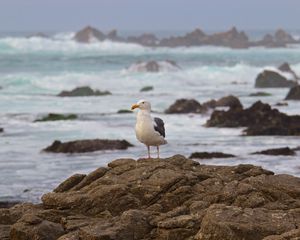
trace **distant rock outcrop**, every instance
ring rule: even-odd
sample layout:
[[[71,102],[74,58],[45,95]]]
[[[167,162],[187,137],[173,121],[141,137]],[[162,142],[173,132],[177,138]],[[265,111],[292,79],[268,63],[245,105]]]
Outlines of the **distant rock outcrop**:
[[[102,41],[106,39],[106,35],[97,29],[90,26],[88,26],[79,31],[75,34],[74,39],[75,40],[78,42],[83,43],[89,43],[97,41]]]
[[[125,140],[116,140],[98,139],[94,139],[92,140],[78,140],[69,142],[61,143],[63,142],[57,140],[53,142],[50,146],[44,149],[44,151],[48,152],[61,153],[78,153],[91,152],[103,150],[124,150],[133,145],[128,142]]]
[[[77,119],[77,115],[75,114],[61,114],[53,113],[49,113],[48,115],[34,121],[37,122],[54,121],[69,120],[73,120]]]
[[[293,87],[289,90],[289,91],[285,99],[286,100],[300,100],[300,86],[298,85]]]
[[[87,86],[82,86],[84,87],[78,87],[70,91],[62,91],[62,92],[58,94],[58,96],[63,97],[74,97],[91,96],[101,96],[110,95],[112,94],[108,91],[104,91],[94,90]]]
[[[207,111],[207,107],[204,106],[200,104],[197,100],[193,99],[177,99],[167,110],[166,108],[165,113],[170,114],[197,113],[204,113]]]
[[[128,42],[135,43],[146,46],[157,46],[159,41],[157,37],[153,34],[150,34],[146,33],[136,37],[134,36],[128,37],[127,40]]]
[[[130,72],[151,72],[156,73],[154,72],[171,71],[176,71],[180,70],[180,67],[178,66],[176,62],[169,60],[165,60],[163,61],[152,61],[142,62],[142,61],[132,64],[127,70]]]
[[[164,159],[141,159],[137,160],[125,158],[112,161],[107,167],[101,167],[88,174],[75,174],[64,181],[53,191],[42,196],[42,203],[37,205],[26,203],[17,205],[8,209],[0,209],[0,233],[1,239],[21,240],[102,240],[106,239],[129,240],[152,240],[157,239],[181,240],[185,239],[210,240],[252,240],[299,239],[300,233],[298,227],[300,220],[300,179],[291,175],[283,174],[276,175],[272,172],[249,164],[243,164],[235,166],[215,166],[203,165],[179,155]]]
[[[269,105],[258,101],[250,107],[246,109],[238,108],[232,108],[227,111],[214,111],[209,119],[206,124],[207,127],[247,127],[245,134],[250,136],[259,135],[283,135],[300,136],[300,116],[296,115],[294,116],[290,116],[280,112],[276,109],[272,109]]]
[[[289,88],[297,85],[297,82],[295,81],[286,79],[286,78],[277,72],[269,70],[264,70],[263,72],[258,75],[255,81],[255,87],[258,88]]]
[[[293,77],[294,80],[296,80],[300,79],[299,76],[295,73],[296,72],[292,70],[289,64],[285,62],[286,63],[284,63],[277,68],[280,70],[280,71],[290,73]]]

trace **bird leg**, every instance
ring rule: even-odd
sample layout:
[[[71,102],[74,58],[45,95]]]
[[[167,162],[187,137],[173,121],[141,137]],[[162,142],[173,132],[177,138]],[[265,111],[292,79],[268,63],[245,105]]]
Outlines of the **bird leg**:
[[[150,153],[150,146],[147,145],[148,154],[148,158],[151,158]]]
[[[157,147],[157,152],[158,160],[160,158],[159,147],[158,145]]]

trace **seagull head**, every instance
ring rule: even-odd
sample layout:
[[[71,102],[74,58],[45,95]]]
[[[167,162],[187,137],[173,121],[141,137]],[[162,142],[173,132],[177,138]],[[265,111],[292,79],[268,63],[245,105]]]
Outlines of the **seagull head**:
[[[132,105],[131,110],[133,110],[137,108],[141,109],[142,110],[146,110],[150,112],[151,110],[151,106],[150,102],[149,102],[145,100],[141,100],[137,103]]]

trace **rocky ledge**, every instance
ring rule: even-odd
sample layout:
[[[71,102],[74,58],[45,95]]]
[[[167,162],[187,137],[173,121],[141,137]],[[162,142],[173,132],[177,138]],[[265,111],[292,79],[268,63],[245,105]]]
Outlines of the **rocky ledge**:
[[[140,159],[136,161],[132,159],[119,159],[109,163],[107,167],[102,167],[87,175],[81,174],[75,174],[63,182],[52,192],[42,196],[42,203],[37,205],[29,204],[20,204],[8,209],[0,209],[0,233],[1,239],[21,240],[25,239],[70,240],[95,240],[114,239],[123,240],[134,239],[138,240],[163,239],[181,240],[185,239],[206,240],[229,240],[288,239],[283,236],[300,237],[299,225],[300,221],[300,179],[289,175],[275,175],[271,172],[256,166],[246,164],[235,166],[209,166],[203,165],[179,155],[163,159]]]
[[[44,151],[48,152],[61,153],[78,153],[91,152],[103,150],[125,150],[129,147],[130,147],[134,146],[132,144],[125,140],[118,140],[98,139],[92,139],[88,140],[79,140],[67,142],[62,142],[58,140],[55,140],[51,145],[44,149]]]
[[[206,126],[209,127],[246,127],[245,134],[250,136],[263,135],[281,135],[300,136],[300,115],[294,115],[290,116],[280,112],[276,109],[267,104],[258,101],[250,107],[246,109],[240,108],[231,108],[227,111],[223,111],[217,110],[212,113],[211,118],[207,121]]]

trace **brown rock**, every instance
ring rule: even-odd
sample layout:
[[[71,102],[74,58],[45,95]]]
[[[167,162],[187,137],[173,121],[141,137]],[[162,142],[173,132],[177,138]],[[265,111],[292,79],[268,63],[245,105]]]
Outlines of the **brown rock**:
[[[197,101],[193,99],[179,99],[166,110],[165,109],[165,113],[169,114],[182,113],[205,113],[207,110],[208,109],[204,106],[203,106]]]
[[[89,43],[94,41],[95,40],[102,41],[106,39],[106,35],[97,29],[90,26],[88,26],[84,28],[76,33],[74,37],[74,40],[81,43]]]
[[[128,142],[125,140],[116,140],[98,139],[94,139],[92,140],[79,140],[68,142],[63,143],[63,142],[57,140],[53,142],[54,143],[43,150],[47,152],[64,153],[80,153],[97,151],[104,150],[124,150],[133,145]]]

